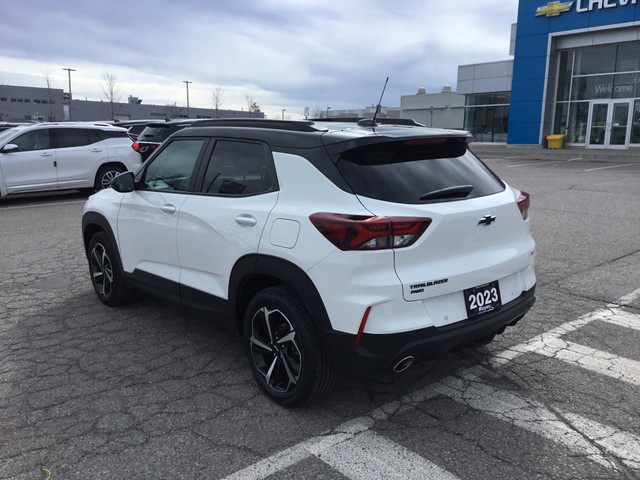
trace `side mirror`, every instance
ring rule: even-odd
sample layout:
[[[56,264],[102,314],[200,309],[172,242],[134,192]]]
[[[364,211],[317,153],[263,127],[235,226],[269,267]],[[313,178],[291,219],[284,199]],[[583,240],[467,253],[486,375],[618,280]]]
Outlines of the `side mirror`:
[[[1,150],[0,148],[0,153],[9,153],[13,152],[18,151],[19,148],[18,145],[14,144],[6,144]]]
[[[118,192],[123,193],[128,193],[134,191],[135,187],[134,175],[133,172],[128,171],[121,174],[112,179],[110,184],[113,189]]]

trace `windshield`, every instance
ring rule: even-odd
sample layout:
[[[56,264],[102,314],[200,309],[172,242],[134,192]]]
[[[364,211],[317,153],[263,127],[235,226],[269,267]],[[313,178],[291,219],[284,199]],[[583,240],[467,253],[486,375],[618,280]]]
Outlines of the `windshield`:
[[[6,139],[10,138],[12,136],[20,130],[19,128],[14,127],[0,132],[0,145],[3,145]]]

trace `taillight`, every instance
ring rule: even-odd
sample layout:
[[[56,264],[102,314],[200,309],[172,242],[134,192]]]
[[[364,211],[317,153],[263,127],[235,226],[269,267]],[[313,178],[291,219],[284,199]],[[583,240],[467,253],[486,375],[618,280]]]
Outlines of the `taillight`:
[[[315,213],[309,217],[314,226],[332,243],[342,251],[355,250],[373,250],[401,248],[411,245],[422,235],[432,221],[430,218],[410,217],[396,217],[364,216],[330,213]]]
[[[140,151],[140,147],[138,142],[137,141],[132,144],[132,147],[135,151],[139,153]]]
[[[530,205],[530,196],[527,192],[520,191],[520,194],[517,200],[517,204],[523,218],[525,221],[528,217],[528,212]]]

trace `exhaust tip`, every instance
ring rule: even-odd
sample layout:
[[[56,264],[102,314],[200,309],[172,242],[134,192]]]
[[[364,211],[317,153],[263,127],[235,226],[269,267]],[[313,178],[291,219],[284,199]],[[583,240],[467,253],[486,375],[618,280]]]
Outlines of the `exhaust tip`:
[[[413,364],[415,360],[415,356],[408,356],[400,360],[393,368],[394,373],[398,373],[402,372],[406,370]]]

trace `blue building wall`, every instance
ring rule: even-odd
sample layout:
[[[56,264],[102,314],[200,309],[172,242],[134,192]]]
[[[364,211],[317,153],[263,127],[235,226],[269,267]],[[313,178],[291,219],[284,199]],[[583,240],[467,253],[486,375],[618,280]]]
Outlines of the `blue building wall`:
[[[519,2],[511,102],[509,121],[508,144],[539,144],[543,105],[548,49],[550,34],[568,31],[585,29],[635,22],[640,22],[640,0],[583,0],[567,1],[521,0]],[[534,16],[538,8],[557,3],[564,4],[571,4],[570,10],[554,16]]]

